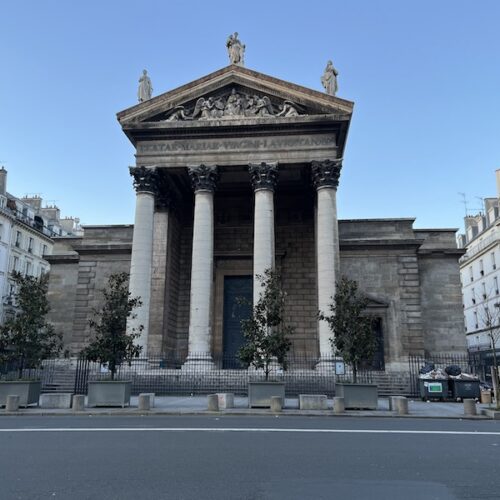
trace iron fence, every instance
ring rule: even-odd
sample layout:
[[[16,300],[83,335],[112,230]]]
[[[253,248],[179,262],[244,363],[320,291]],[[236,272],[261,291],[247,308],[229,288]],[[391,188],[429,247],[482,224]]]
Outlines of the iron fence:
[[[249,382],[266,380],[264,370],[256,370],[243,364],[235,356],[213,356],[209,359],[199,356],[192,356],[192,360],[171,355],[155,355],[149,354],[147,359],[139,358],[118,367],[115,378],[132,381],[132,394],[138,394],[142,392],[153,392],[158,395],[203,394],[218,392],[230,392],[240,395],[247,395]],[[341,359],[333,358],[321,361],[317,358],[293,355],[288,358],[286,368],[282,369],[277,363],[271,366],[269,380],[285,382],[287,396],[295,396],[302,393],[335,395],[335,381],[350,381],[352,377],[350,369],[344,365]],[[83,358],[78,360],[76,368],[74,393],[86,394],[89,381],[110,380],[110,372],[106,367]],[[365,370],[358,373],[358,381],[370,383],[373,379],[373,373]]]

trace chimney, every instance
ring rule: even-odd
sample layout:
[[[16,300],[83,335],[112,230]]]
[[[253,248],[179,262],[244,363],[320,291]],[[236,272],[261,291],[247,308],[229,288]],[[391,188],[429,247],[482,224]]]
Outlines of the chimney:
[[[2,195],[6,196],[7,180],[7,172],[3,166],[0,169],[0,195]]]

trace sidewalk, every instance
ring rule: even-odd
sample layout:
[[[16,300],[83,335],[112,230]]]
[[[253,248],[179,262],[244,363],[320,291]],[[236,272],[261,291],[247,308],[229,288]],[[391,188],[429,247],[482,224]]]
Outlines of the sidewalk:
[[[17,412],[7,413],[4,409],[0,409],[0,416],[36,416],[45,415],[49,416],[64,415],[157,415],[270,415],[274,414],[268,409],[248,408],[248,401],[246,397],[235,397],[235,407],[217,412],[207,412],[207,396],[155,396],[155,407],[148,411],[138,411],[138,397],[132,395],[130,407],[122,408],[86,408],[84,412],[75,413],[70,409],[46,409],[33,406],[26,408],[20,408]],[[388,398],[379,398],[377,410],[348,410],[342,415],[333,415],[333,399],[328,400],[328,410],[298,410],[298,398],[286,398],[285,406],[280,415],[287,416],[297,415],[304,416],[366,417],[429,418],[482,419],[494,418],[492,415],[486,416],[481,414],[481,410],[491,408],[485,404],[477,404],[477,416],[465,418],[462,403],[454,402],[423,402],[419,400],[409,400],[409,416],[398,416],[395,411],[389,411]]]

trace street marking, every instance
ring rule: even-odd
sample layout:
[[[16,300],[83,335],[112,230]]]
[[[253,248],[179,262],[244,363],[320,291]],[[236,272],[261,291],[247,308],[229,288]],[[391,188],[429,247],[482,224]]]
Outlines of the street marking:
[[[421,435],[450,435],[491,436],[500,436],[500,432],[482,431],[449,431],[427,430],[400,430],[356,429],[352,430],[346,429],[326,429],[276,428],[190,428],[146,427],[136,428],[132,427],[114,428],[93,428],[84,427],[80,428],[10,428],[0,429],[0,433],[55,432],[214,432],[219,433],[226,432],[255,433],[309,433],[332,434],[398,434]]]

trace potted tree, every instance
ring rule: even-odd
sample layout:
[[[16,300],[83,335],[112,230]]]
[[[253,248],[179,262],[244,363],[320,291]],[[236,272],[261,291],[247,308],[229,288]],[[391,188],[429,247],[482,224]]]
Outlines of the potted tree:
[[[89,325],[95,331],[95,337],[91,342],[82,352],[82,356],[90,361],[97,362],[107,366],[109,375],[104,379],[96,381],[88,381],[88,406],[123,406],[130,405],[131,381],[115,380],[118,368],[126,361],[130,366],[132,360],[139,357],[142,347],[133,343],[143,329],[142,324],[138,329],[127,332],[127,318],[133,317],[133,310],[142,304],[139,297],[131,298],[128,289],[128,273],[117,273],[109,277],[107,287],[103,289],[104,303],[100,310],[94,310],[94,318],[89,321]]]
[[[373,332],[373,319],[366,315],[367,298],[361,295],[358,290],[358,285],[356,281],[343,277],[337,285],[336,293],[330,306],[331,315],[326,315],[320,312],[319,316],[321,320],[327,321],[333,334],[331,342],[334,355],[340,355],[343,359],[352,369],[352,383],[336,383],[336,395],[344,398],[345,408],[355,408],[376,409],[378,398],[377,386],[374,384],[358,383],[360,369],[373,358],[377,347],[377,340]]]
[[[53,326],[46,321],[46,316],[50,309],[47,297],[48,283],[48,275],[44,274],[38,278],[33,276],[24,276],[18,272],[13,272],[12,277],[15,287],[14,300],[15,312],[0,328],[0,362],[4,368],[0,383],[0,405],[5,406],[7,395],[19,395],[21,407],[38,402],[41,388],[41,383],[37,376],[32,377],[30,372],[41,367],[42,361],[58,354],[62,346],[62,335],[54,330]]]
[[[286,294],[281,288],[279,275],[271,269],[266,269],[263,274],[256,276],[261,285],[261,292],[258,302],[253,306],[251,318],[241,321],[245,342],[238,352],[239,359],[247,366],[252,366],[256,369],[264,372],[265,380],[260,382],[250,382],[248,393],[249,407],[270,407],[270,398],[277,395],[284,399],[285,393],[285,382],[269,381],[270,375],[277,364],[286,370],[287,354],[292,343],[287,337],[293,333],[293,327],[285,324],[284,313]]]

